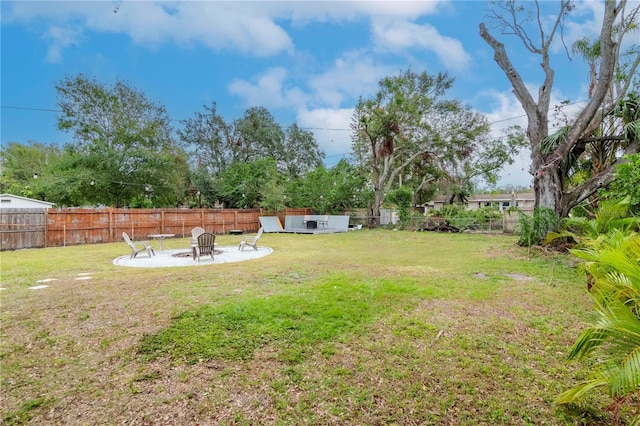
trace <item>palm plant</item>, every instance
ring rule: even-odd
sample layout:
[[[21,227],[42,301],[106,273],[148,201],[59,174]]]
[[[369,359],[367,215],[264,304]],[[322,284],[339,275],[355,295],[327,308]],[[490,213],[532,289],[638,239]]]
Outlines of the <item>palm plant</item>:
[[[558,231],[549,232],[544,239],[543,244],[549,244],[553,241],[562,238],[566,239],[570,238],[579,245],[588,244],[586,243],[597,241],[600,236],[608,233],[616,229],[626,232],[634,231],[640,229],[640,218],[627,215],[628,213],[631,199],[627,198],[619,201],[611,200],[601,202],[595,217],[590,219],[585,217],[571,217],[563,220],[562,229]]]
[[[516,231],[519,236],[517,244],[524,247],[529,247],[540,244],[550,232],[556,232],[561,224],[561,219],[557,216],[553,210],[544,207],[534,208],[533,215],[530,216],[519,210],[519,219]]]
[[[624,404],[640,392],[640,235],[636,233],[625,233],[619,230],[613,230],[608,234],[600,236],[597,244],[571,251],[574,255],[586,261],[581,266],[594,278],[594,287],[590,293],[594,300],[596,308],[593,321],[579,336],[569,352],[568,359],[590,359],[594,361],[594,365],[592,377],[559,395],[556,402],[567,403],[573,402],[597,388],[605,388],[614,401],[615,418],[618,423],[620,411]],[[634,424],[640,424],[640,414],[634,419]]]

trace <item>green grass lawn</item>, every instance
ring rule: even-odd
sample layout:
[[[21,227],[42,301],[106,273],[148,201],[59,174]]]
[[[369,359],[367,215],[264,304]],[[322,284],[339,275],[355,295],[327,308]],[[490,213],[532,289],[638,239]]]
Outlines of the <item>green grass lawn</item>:
[[[530,259],[526,250],[515,245],[515,237],[499,235],[419,233],[383,230],[365,230],[331,235],[265,234],[259,242],[274,249],[271,255],[246,262],[181,268],[129,268],[112,265],[113,258],[130,253],[125,243],[1,252],[1,418],[5,424],[304,424],[452,424],[612,424],[606,396],[595,393],[579,405],[559,406],[553,402],[559,393],[588,376],[588,366],[565,361],[566,353],[592,310],[584,280],[571,257],[534,251]],[[188,248],[188,239],[165,240],[165,248]],[[238,244],[238,236],[217,236],[221,246]],[[633,407],[623,411],[623,422],[636,412]],[[28,289],[41,283],[50,286],[39,290]]]

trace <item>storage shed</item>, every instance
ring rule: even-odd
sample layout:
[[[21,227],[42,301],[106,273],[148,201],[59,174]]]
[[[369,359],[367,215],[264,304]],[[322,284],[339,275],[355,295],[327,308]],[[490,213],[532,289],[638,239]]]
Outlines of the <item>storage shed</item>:
[[[47,209],[52,208],[56,204],[48,202],[19,196],[8,194],[0,194],[0,209]]]

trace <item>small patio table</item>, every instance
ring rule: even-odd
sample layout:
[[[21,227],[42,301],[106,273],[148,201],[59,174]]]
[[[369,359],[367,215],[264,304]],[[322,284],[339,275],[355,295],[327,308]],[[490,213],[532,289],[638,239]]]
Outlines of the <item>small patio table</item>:
[[[159,240],[160,246],[160,250],[158,251],[163,251],[163,240],[166,238],[174,237],[176,235],[174,234],[150,234],[149,233],[148,238],[151,238]]]

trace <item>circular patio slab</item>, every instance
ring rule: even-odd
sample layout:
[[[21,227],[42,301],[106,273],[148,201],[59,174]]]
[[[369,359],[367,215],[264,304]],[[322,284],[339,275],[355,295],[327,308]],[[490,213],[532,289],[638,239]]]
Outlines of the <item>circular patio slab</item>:
[[[200,261],[195,261],[192,257],[190,248],[157,251],[153,257],[148,257],[146,253],[141,253],[133,259],[130,259],[130,254],[118,257],[112,261],[114,265],[133,267],[169,267],[192,266],[200,266],[225,263],[246,261],[266,256],[274,251],[268,247],[258,247],[258,251],[251,248],[242,251],[238,250],[238,246],[226,246],[222,247],[216,247],[216,252],[222,252],[214,255],[213,261],[210,256],[202,256]]]

